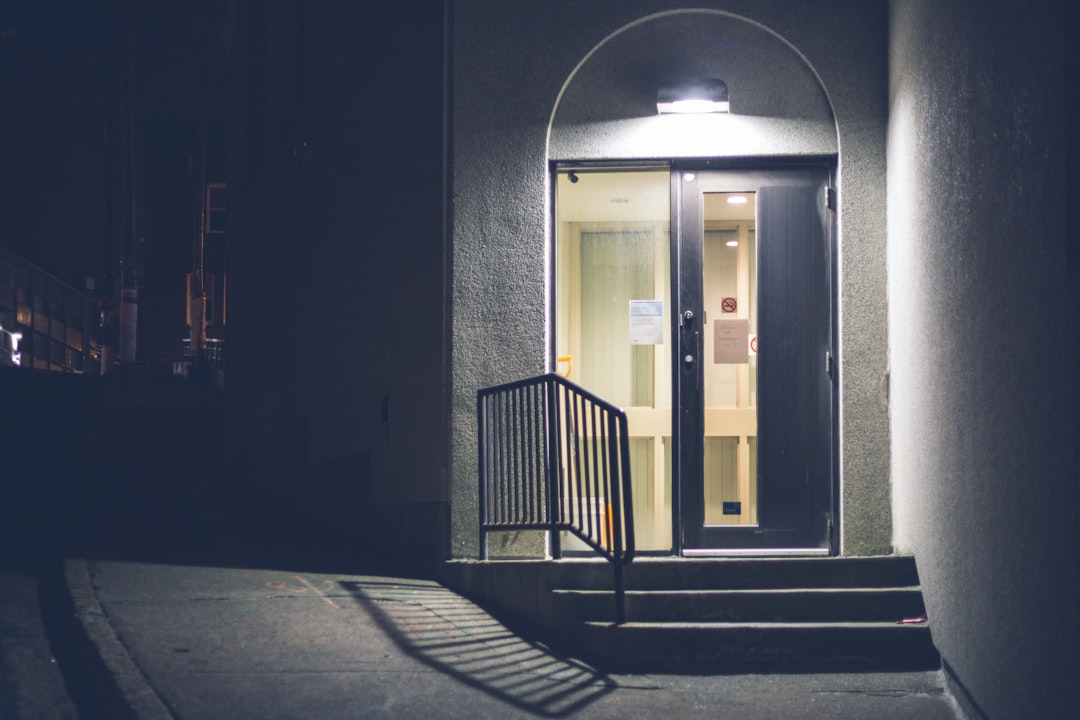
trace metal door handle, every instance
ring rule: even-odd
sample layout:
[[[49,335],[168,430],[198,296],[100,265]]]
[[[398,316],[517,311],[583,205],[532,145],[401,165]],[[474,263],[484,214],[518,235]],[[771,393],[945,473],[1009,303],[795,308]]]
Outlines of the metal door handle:
[[[702,336],[700,331],[694,330],[694,346],[699,360],[702,356],[703,350],[703,345]],[[703,372],[703,370],[697,370],[695,367],[695,385],[697,390],[700,391]]]

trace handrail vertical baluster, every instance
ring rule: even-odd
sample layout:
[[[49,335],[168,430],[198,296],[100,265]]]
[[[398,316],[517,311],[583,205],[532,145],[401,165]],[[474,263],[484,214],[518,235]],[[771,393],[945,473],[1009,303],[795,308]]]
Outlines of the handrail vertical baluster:
[[[625,590],[621,562],[615,561],[615,603],[616,623],[621,624],[625,622]],[[609,412],[608,432],[613,441],[609,445],[610,463],[613,475],[617,474],[619,446],[621,442],[613,442],[618,439],[617,428],[617,417]],[[611,522],[612,546],[613,557],[620,558],[623,553],[623,533],[622,529],[623,513],[618,513],[618,518],[613,517]],[[614,508],[622,508],[621,494],[617,478],[609,476],[610,490],[613,496],[609,505]]]
[[[561,501],[561,450],[559,438],[559,424],[558,387],[554,382],[547,382],[543,385],[545,402],[544,415],[547,422],[545,442],[545,455],[547,466],[547,519],[552,525],[552,529],[549,533],[551,554],[554,559],[562,558],[560,532],[559,527],[562,523]]]
[[[601,510],[601,493],[599,461],[602,453],[599,452],[599,438],[600,432],[598,427],[597,416],[598,410],[594,403],[589,406],[589,420],[592,451],[591,455],[592,471],[592,502],[591,515],[597,524],[596,533],[597,542],[604,547],[604,538],[600,516]]]
[[[573,479],[577,493],[577,501],[578,511],[573,520],[573,524],[580,526],[586,525],[583,519],[585,515],[582,510],[585,501],[584,484],[581,474],[581,456],[582,452],[581,443],[581,419],[578,404],[578,396],[570,391],[570,404],[573,409],[573,423],[570,428],[571,448],[573,455]]]
[[[624,564],[632,560],[634,549],[629,443],[625,412],[556,374],[550,374],[479,391],[477,400],[480,546],[480,560],[488,559],[487,534],[491,529],[540,529],[549,531],[551,555],[559,559],[562,554],[560,531],[567,528],[614,564],[617,623],[626,622]]]

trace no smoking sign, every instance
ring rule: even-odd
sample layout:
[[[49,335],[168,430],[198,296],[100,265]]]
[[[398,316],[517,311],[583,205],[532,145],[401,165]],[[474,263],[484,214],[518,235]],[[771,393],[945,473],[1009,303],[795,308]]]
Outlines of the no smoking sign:
[[[725,313],[734,313],[737,309],[737,299],[733,297],[723,297],[721,305],[722,311]]]

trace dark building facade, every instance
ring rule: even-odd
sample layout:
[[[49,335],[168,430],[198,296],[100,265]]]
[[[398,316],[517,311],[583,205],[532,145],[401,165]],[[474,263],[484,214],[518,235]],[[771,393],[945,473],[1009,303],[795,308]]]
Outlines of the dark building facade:
[[[98,374],[102,346],[95,334],[98,324],[98,308],[94,298],[87,293],[72,287],[17,255],[0,247],[0,329],[18,335],[19,367],[59,372]]]

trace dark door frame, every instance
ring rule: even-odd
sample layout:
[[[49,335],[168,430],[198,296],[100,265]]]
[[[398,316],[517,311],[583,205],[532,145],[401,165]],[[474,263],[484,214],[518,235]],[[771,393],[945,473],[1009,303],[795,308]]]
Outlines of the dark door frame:
[[[671,175],[672,287],[673,291],[672,366],[675,453],[672,467],[673,548],[676,555],[787,552],[838,553],[837,405],[836,296],[834,162],[817,160],[778,165],[705,161],[673,163]],[[780,490],[770,496],[769,485],[758,491],[764,510],[756,526],[705,527],[701,495],[704,424],[704,409],[700,389],[702,381],[701,238],[700,195],[704,192],[754,191],[776,210],[766,221],[778,228],[774,232],[790,232],[808,242],[757,250],[771,273],[793,273],[787,278],[770,277],[760,284],[759,335],[785,338],[782,348],[763,339],[758,372],[779,379],[770,396],[769,382],[759,387],[759,448],[759,476],[783,478],[771,486]],[[779,416],[781,400],[799,406],[795,422],[807,431],[791,433],[792,418]],[[791,313],[792,306],[813,305],[802,314]],[[804,216],[817,219],[812,225],[797,221]],[[818,268],[814,273],[798,273],[807,266]]]

